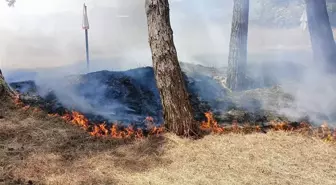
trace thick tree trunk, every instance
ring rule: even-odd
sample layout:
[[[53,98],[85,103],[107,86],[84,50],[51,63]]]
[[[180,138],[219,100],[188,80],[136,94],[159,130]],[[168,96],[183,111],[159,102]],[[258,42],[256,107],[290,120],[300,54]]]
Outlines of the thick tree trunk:
[[[246,83],[246,74],[247,52],[247,44],[248,32],[249,10],[249,0],[234,0],[232,23],[230,43],[230,48],[228,60],[228,68],[227,85],[231,90],[236,91],[243,90],[247,84]]]
[[[310,34],[312,48],[314,55],[315,61],[321,61],[325,68],[334,72],[335,72],[336,68],[336,46],[333,35],[331,27],[327,10],[326,1],[324,0],[306,0],[306,7],[308,23],[308,26]]]
[[[152,54],[152,58],[157,87],[158,87],[163,107],[164,123],[168,130],[181,136],[190,136],[198,133],[198,126],[193,117],[193,111],[186,88],[181,69],[178,61],[176,49],[173,40],[173,32],[171,28],[170,21],[169,5],[168,0],[146,0],[146,9],[149,38],[149,42]]]

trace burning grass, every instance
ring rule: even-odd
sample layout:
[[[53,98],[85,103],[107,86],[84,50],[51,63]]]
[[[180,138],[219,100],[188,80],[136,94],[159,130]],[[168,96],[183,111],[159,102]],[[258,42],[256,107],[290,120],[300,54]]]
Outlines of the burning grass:
[[[262,127],[258,125],[257,126],[253,126],[247,123],[240,127],[235,119],[231,126],[226,127],[222,125],[218,124],[218,123],[214,118],[212,112],[206,112],[205,115],[207,119],[201,123],[201,129],[211,133],[219,134],[238,133],[248,134],[249,133],[258,133],[262,132],[265,133],[269,131],[278,131],[293,132],[302,134],[307,136],[311,136],[322,139],[327,142],[331,142],[336,143],[336,129],[328,126],[327,122],[324,122],[320,127],[314,127],[307,122],[303,122],[299,123],[295,122],[292,123],[284,121],[272,121],[266,126]]]
[[[26,109],[7,111],[0,120],[0,183],[9,184],[51,184],[73,185],[80,184],[133,184],[137,185],[146,184],[205,184],[227,184],[231,185],[240,184],[291,184],[296,185],[335,184],[336,172],[336,147],[317,138],[309,136],[319,133],[323,135],[336,133],[325,124],[316,129],[305,123],[295,125],[288,123],[281,123],[275,122],[269,126],[267,135],[258,133],[267,128],[240,126],[236,122],[231,126],[226,127],[219,124],[213,119],[211,113],[206,114],[208,119],[201,124],[202,129],[211,133],[203,138],[198,140],[183,139],[167,133],[153,137],[144,137],[140,140],[120,139],[102,139],[106,138],[112,138],[112,132],[120,133],[119,129],[111,127],[105,130],[106,126],[98,129],[101,136],[92,137],[90,128],[96,128],[89,124],[85,124],[87,119],[80,114],[74,113],[66,117],[70,119],[66,123],[56,115],[42,116],[42,112],[31,107]]]
[[[201,122],[200,127],[201,129],[209,134],[212,133],[217,134],[242,133],[247,134],[264,132],[265,133],[271,130],[276,131],[297,132],[303,134],[321,138],[325,141],[336,142],[336,129],[329,128],[328,124],[325,122],[319,127],[314,128],[309,124],[305,122],[297,123],[281,122],[275,121],[271,121],[268,126],[261,127],[260,125],[254,126],[248,123],[240,127],[238,123],[235,119],[231,126],[224,126],[219,124],[214,118],[212,112],[205,112],[206,121]],[[146,131],[140,128],[136,129],[132,126],[125,127],[115,124],[111,124],[108,127],[106,123],[94,124],[90,123],[88,119],[82,114],[73,110],[71,113],[66,113],[65,115],[61,116],[57,114],[49,114],[50,117],[60,117],[67,122],[68,122],[80,127],[86,131],[92,136],[97,137],[107,138],[122,139],[142,139],[146,136],[158,136],[162,135],[165,131],[164,126],[155,127],[154,121],[152,117],[147,117],[144,121],[147,127]],[[26,110],[25,107],[22,109]],[[33,110],[36,112],[36,109]],[[144,132],[146,133],[144,136]]]
[[[147,117],[144,121],[144,123],[147,127],[146,131],[141,128],[135,128],[134,126],[130,125],[127,127],[122,126],[115,123],[109,124],[105,123],[93,123],[88,120],[85,115],[79,112],[75,111],[70,111],[62,115],[56,113],[52,114],[48,114],[48,117],[55,118],[62,118],[65,122],[70,123],[79,127],[88,132],[91,136],[104,138],[123,139],[142,139],[146,136],[155,136],[159,137],[164,131],[164,126],[156,126],[152,117]],[[31,108],[35,114],[42,111],[37,108],[30,107],[29,105],[24,105],[20,100],[18,95],[14,101],[15,105],[16,105],[26,112]]]
[[[82,114],[73,110],[71,113],[67,113],[61,116],[54,114],[48,116],[55,117],[60,117],[66,121],[71,123],[82,128],[88,132],[91,136],[98,137],[103,137],[108,138],[106,137],[117,139],[133,139],[131,138],[140,139],[144,139],[144,132],[146,132],[146,135],[156,136],[160,136],[164,131],[163,125],[158,127],[154,125],[154,121],[152,117],[147,117],[144,121],[147,127],[147,131],[140,128],[134,129],[134,127],[130,125],[127,127],[121,126],[115,123],[108,126],[105,122],[97,124],[98,123],[92,123]]]
[[[265,133],[271,130],[276,131],[296,132],[302,134],[320,138],[328,142],[336,142],[336,128],[330,128],[325,121],[320,127],[314,127],[306,122],[296,123],[297,122],[291,123],[283,121],[271,121],[267,126],[253,125],[250,123],[246,123],[241,127],[236,120],[233,120],[232,125],[228,126],[224,126],[218,123],[211,112],[206,112],[205,114],[206,120],[200,123],[200,129],[209,134],[211,133],[218,134],[241,133],[247,134],[256,133]],[[115,123],[110,124],[102,123],[92,123],[82,114],[76,111],[72,111],[63,115],[55,114],[48,114],[49,117],[61,118],[65,121],[81,128],[94,137],[120,139],[142,139],[146,136],[160,136],[166,131],[163,125],[159,126],[155,126],[154,118],[147,116],[143,123],[147,126],[147,129],[137,128],[131,125],[127,127],[119,125]],[[22,110],[26,111],[31,108],[29,105],[24,105],[20,100],[18,95],[14,101],[17,106],[22,108]],[[41,112],[41,110],[37,108],[33,108],[33,113]]]
[[[231,185],[240,184],[293,184],[298,185],[333,184],[336,177],[336,147],[313,137],[307,137],[297,133],[280,131],[271,131],[267,134],[232,134],[216,135],[212,134],[198,140],[183,139],[167,133],[160,137],[151,137],[140,140],[129,142],[113,139],[103,139],[91,136],[85,131],[65,123],[59,119],[49,119],[43,120],[32,117],[23,111],[10,115],[5,115],[5,119],[0,119],[0,184],[26,184],[30,181],[34,184],[60,184],[64,185],[89,184],[127,184],[131,185],[152,184],[205,184],[227,184]]]

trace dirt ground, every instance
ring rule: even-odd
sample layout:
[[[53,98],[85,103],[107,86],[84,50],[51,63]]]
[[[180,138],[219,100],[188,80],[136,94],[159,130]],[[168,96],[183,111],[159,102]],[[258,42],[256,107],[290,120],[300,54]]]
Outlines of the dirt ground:
[[[266,134],[255,134],[245,135],[233,134],[217,136],[210,135],[198,140],[182,139],[171,134],[166,134],[162,137],[151,138],[132,142],[93,138],[84,131],[57,118],[49,118],[43,113],[34,113],[33,110],[23,111],[12,108],[0,110],[0,184],[48,184],[52,185],[101,184],[132,184],[137,185],[146,184],[174,184],[178,185],[185,184],[213,185],[218,184],[222,185],[249,184],[295,184],[299,185],[336,184],[336,146],[326,143],[321,140],[285,132],[273,132]]]

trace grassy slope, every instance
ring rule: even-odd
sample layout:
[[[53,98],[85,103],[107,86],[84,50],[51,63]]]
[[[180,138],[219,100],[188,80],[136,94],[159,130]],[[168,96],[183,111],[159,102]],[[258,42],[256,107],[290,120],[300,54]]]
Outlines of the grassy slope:
[[[0,119],[0,183],[7,184],[26,183],[30,180],[35,184],[133,184],[137,185],[144,184],[231,184],[326,184],[334,184],[336,176],[336,147],[325,143],[320,140],[283,132],[275,132],[267,134],[208,136],[202,139],[194,141],[179,138],[167,133],[164,138],[148,139],[131,143],[119,142],[106,139],[95,139],[90,137],[83,131],[56,118],[47,118],[41,113],[24,112],[11,107],[5,109],[1,107],[0,112],[5,118]]]

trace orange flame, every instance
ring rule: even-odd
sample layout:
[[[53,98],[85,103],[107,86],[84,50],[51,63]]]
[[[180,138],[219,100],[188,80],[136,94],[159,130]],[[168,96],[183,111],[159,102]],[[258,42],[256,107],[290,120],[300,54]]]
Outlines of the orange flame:
[[[214,119],[213,120],[213,116],[212,112],[206,112],[205,114],[204,112],[207,121],[203,121],[201,124],[201,128],[206,129],[207,129],[211,128],[211,124]]]
[[[205,114],[204,112],[206,119],[206,121],[202,121],[200,128],[203,130],[210,130],[212,132],[219,134],[224,132],[225,130],[226,129],[218,124],[218,123],[213,116],[213,113],[211,112],[206,112]]]
[[[101,131],[102,131],[105,136],[108,135],[108,131],[109,132],[107,128],[106,127],[105,122],[104,124],[100,124],[99,127]]]
[[[218,134],[234,132],[232,133],[238,133],[243,132],[241,133],[262,132],[260,131],[266,132],[265,129],[267,130],[282,131],[294,131],[302,133],[305,133],[318,132],[312,135],[319,137],[320,138],[325,138],[325,140],[331,140],[336,141],[336,128],[332,133],[332,131],[328,126],[326,122],[323,123],[320,128],[314,129],[311,125],[306,122],[302,122],[297,126],[290,125],[290,123],[285,121],[270,121],[270,127],[266,126],[264,127],[266,128],[261,128],[261,126],[250,126],[250,124],[246,124],[243,126],[239,126],[237,120],[233,120],[231,128],[229,127],[220,126],[216,120],[214,118],[212,113],[211,112],[207,112],[205,113],[206,121],[201,122],[200,128],[203,130],[209,131]]]
[[[136,139],[140,139],[144,138],[143,132],[142,129],[138,128],[135,135]]]
[[[150,131],[150,134],[153,135],[154,135],[158,136],[164,132],[164,127],[163,126],[155,127],[157,126],[153,127]]]
[[[128,138],[132,136],[132,134],[133,136],[135,132],[132,126],[127,126],[129,127],[125,129],[127,133],[126,137]]]
[[[48,114],[49,117],[60,117],[64,120],[82,128],[86,131],[92,136],[97,137],[108,137],[120,139],[132,138],[137,139],[144,139],[144,131],[138,127],[136,131],[131,125],[126,128],[121,127],[119,128],[117,124],[113,124],[109,129],[105,122],[100,124],[90,124],[90,122],[83,114],[73,111],[62,116],[58,114]],[[336,129],[332,129],[328,126],[327,122],[323,122],[323,123],[320,127],[314,128],[310,124],[306,122],[302,122],[297,126],[292,126],[289,122],[281,121],[271,121],[271,130],[280,131],[294,131],[304,133],[308,133],[311,135],[321,138],[325,141],[331,141],[336,142]],[[263,129],[259,126],[251,126],[247,125],[242,127],[238,125],[238,120],[233,120],[231,128],[227,128],[222,126],[215,120],[212,112],[205,112],[206,121],[201,122],[200,128],[204,130],[210,131],[217,134],[234,132],[235,133],[249,129],[255,132],[259,132]],[[165,132],[164,126],[155,126],[153,117],[146,117],[145,122],[148,129],[146,132],[148,135],[159,136]],[[29,105],[24,105],[21,101],[18,94],[14,98],[15,104],[24,110],[27,110],[31,108]],[[41,112],[41,109],[37,108],[33,108],[33,112]]]
[[[94,125],[93,130],[92,132],[89,132],[91,136],[99,136],[100,129],[99,128],[97,125]]]
[[[81,127],[86,130],[88,129],[89,124],[89,120],[82,114],[78,112],[74,111],[72,113],[72,118],[71,123],[72,123]]]
[[[277,131],[281,130],[285,131],[288,130],[288,123],[283,121],[279,122],[275,121],[271,121],[272,128]]]
[[[73,112],[64,114],[61,118],[67,122],[69,122],[84,129],[84,130],[88,131],[91,136],[98,137],[108,137],[118,139],[124,139],[128,138],[129,139],[131,138],[140,139],[144,138],[144,134],[142,129],[139,128],[135,131],[132,126],[128,126],[127,128],[119,128],[117,124],[113,124],[110,128],[107,126],[105,122],[100,124],[96,124],[90,125],[90,121],[82,114],[78,112],[74,111]],[[164,133],[164,129],[162,126],[158,127],[154,126],[154,120],[152,117],[148,117],[144,120],[147,122],[147,127],[152,127],[148,130],[149,135],[153,135],[158,136]],[[50,117],[57,116],[57,114],[49,114]]]

